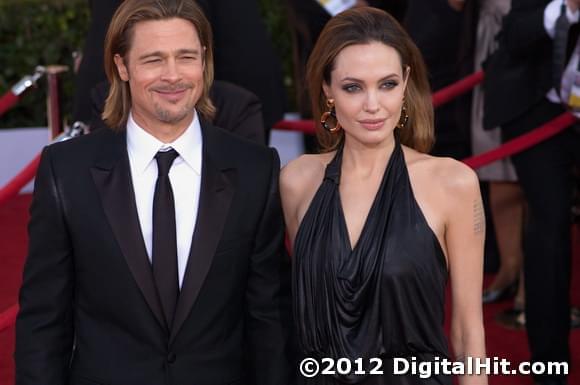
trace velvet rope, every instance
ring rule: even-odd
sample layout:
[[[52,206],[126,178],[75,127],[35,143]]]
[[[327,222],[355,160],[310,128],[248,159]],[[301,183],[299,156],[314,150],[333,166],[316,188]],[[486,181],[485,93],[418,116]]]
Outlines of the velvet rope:
[[[313,120],[281,120],[274,124],[273,128],[276,129],[289,131],[300,132],[313,135],[315,134],[315,126]]]
[[[468,76],[452,84],[437,91],[432,95],[432,99],[434,108],[436,108],[451,101],[461,95],[469,91],[479,84],[483,81],[484,75],[483,71],[479,71]]]
[[[525,150],[559,133],[577,121],[576,117],[570,113],[566,112],[537,128],[529,132],[507,142],[497,148],[487,152],[461,160],[472,168],[476,169],[500,159],[507,157]]]
[[[0,312],[0,332],[14,325],[18,311],[18,305],[16,304],[10,307],[6,310],[2,312]]]
[[[7,111],[13,107],[18,101],[19,99],[20,98],[11,91],[7,91],[0,99],[0,116],[1,116]]]
[[[7,201],[19,193],[22,188],[33,179],[36,173],[40,159],[40,154],[38,154],[25,168],[6,185],[0,190],[0,205]]]

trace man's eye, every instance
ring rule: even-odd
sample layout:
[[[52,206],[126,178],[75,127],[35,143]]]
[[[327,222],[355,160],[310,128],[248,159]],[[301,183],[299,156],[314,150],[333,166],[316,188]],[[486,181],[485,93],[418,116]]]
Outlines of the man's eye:
[[[182,56],[181,59],[183,60],[192,61],[198,59],[194,56]]]
[[[358,91],[361,89],[358,85],[354,84],[350,84],[342,87],[343,89],[344,90],[349,93],[353,93]]]
[[[145,61],[145,64],[148,64],[157,63],[161,61],[159,58],[152,58],[154,59],[149,59]]]

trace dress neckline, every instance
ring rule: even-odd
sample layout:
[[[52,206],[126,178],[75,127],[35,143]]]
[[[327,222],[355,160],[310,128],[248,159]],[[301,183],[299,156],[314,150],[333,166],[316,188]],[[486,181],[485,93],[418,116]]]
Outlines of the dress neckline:
[[[402,151],[400,142],[395,137],[393,149],[385,166],[381,180],[377,190],[374,196],[373,201],[365,217],[364,222],[356,242],[353,245],[350,234],[344,211],[343,203],[339,188],[342,174],[342,160],[343,156],[344,142],[341,144],[332,160],[327,166],[325,172],[325,179],[331,179],[336,185],[337,207],[339,215],[340,227],[343,234],[342,239],[345,247],[351,254],[357,251],[361,239],[370,225],[369,223],[373,213],[376,209],[387,180],[387,176],[394,162],[394,159],[398,159]]]

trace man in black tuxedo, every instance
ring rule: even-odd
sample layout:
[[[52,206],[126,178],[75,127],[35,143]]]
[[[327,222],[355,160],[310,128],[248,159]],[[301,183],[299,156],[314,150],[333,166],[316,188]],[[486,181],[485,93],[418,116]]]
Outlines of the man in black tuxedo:
[[[580,144],[577,132],[569,129],[527,150],[511,156],[529,207],[528,220],[524,243],[525,311],[529,345],[533,361],[570,361],[569,343],[570,315],[570,269],[571,265],[570,214],[572,187],[571,169]],[[490,58],[485,67],[485,107],[484,126],[490,128],[501,126],[504,139],[508,140],[526,133],[559,115],[565,111],[553,82],[553,50],[556,20],[560,14],[561,6],[566,5],[565,14],[572,26],[568,32],[568,40],[572,47],[576,44],[578,33],[579,0],[513,0],[511,10],[504,20],[503,27],[498,39],[499,48]],[[564,376],[536,376],[538,384],[566,384]]]
[[[20,296],[20,310],[16,326],[16,385],[112,384],[135,385],[246,385],[288,384],[289,369],[285,353],[287,342],[288,268],[283,246],[283,227],[278,190],[279,161],[276,152],[236,137],[206,122],[215,111],[208,94],[213,72],[211,30],[206,18],[194,2],[183,0],[125,0],[113,18],[106,41],[105,64],[111,88],[102,118],[112,128],[44,148],[37,176],[29,229],[29,249]]]

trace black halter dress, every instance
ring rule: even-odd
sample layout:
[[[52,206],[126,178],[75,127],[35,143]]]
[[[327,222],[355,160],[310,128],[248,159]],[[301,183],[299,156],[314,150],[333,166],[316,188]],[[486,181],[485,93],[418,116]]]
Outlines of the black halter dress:
[[[304,217],[296,235],[293,260],[293,280],[294,312],[299,339],[304,357],[341,359],[346,358],[352,360],[352,371],[348,374],[320,375],[309,379],[301,376],[300,384],[359,384],[370,385],[451,384],[451,377],[440,374],[422,378],[418,375],[393,375],[393,368],[403,369],[401,362],[393,358],[405,358],[410,365],[415,357],[416,362],[444,360],[448,358],[448,349],[443,329],[445,288],[448,276],[445,258],[437,238],[429,226],[413,195],[401,145],[397,141],[357,244],[351,249],[339,192],[342,157],[342,146],[326,168],[325,176]],[[354,374],[355,369],[361,369],[355,361],[360,358],[365,373],[376,367],[376,362],[370,363],[370,358],[382,358],[382,374]]]

